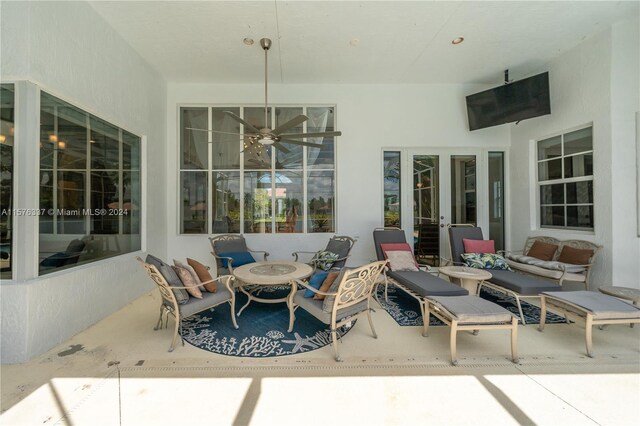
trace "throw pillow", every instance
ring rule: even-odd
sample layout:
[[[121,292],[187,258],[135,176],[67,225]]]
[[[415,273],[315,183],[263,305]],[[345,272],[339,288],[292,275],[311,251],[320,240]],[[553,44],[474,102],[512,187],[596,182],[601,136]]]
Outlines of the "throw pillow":
[[[329,272],[327,276],[320,286],[319,291],[326,292],[330,291],[329,290],[329,289],[336,279],[340,273],[339,271],[331,271],[333,272]],[[323,300],[325,299],[325,295],[321,294],[314,294],[313,297],[314,300]]]
[[[536,240],[526,254],[527,256],[536,258],[542,260],[547,261],[551,261],[558,247],[557,245],[551,244]]]
[[[255,260],[252,255],[248,252],[225,252],[217,254],[224,259],[221,259],[223,267],[228,269],[229,266],[227,257],[232,259],[232,266],[235,267],[243,266],[243,265],[251,263],[255,263]]]
[[[171,266],[165,263],[161,259],[149,254],[146,258],[145,262],[155,266],[158,271],[162,275],[169,286],[176,287],[182,287],[183,285],[180,279]],[[189,300],[189,293],[184,289],[178,288],[180,289],[172,289],[175,297],[178,304],[186,304]]]
[[[328,271],[333,265],[338,258],[339,260],[339,255],[325,250],[325,251],[318,251],[311,261],[315,263],[316,267],[324,271]]]
[[[327,291],[327,292],[332,293],[336,293],[344,277],[344,275],[349,273],[352,268],[343,268],[333,282]],[[336,297],[335,295],[329,295],[324,298],[323,303],[322,310],[328,313],[331,313]]]
[[[505,259],[501,256],[496,254],[490,253],[465,253],[461,255],[464,260],[466,265],[473,268],[484,269],[511,270],[508,265]]]
[[[564,246],[557,260],[559,262],[571,264],[576,265],[585,265],[589,264],[589,260],[593,255],[595,251],[588,249],[580,249],[574,248],[570,246]]]
[[[201,282],[201,281],[198,276],[194,269],[194,268],[189,265],[175,259],[173,261],[175,266],[177,266],[185,269],[189,271],[194,279],[194,281],[198,284],[200,289],[202,289]]]
[[[408,251],[386,251],[385,254],[389,261],[389,266],[392,271],[419,271],[412,253]]]
[[[407,243],[384,243],[379,245],[384,255],[385,259],[388,259],[387,252],[390,251],[407,251],[413,253],[412,247]],[[415,262],[416,267],[420,266]]]
[[[494,240],[479,240],[469,239],[463,238],[463,242],[465,253],[495,253],[495,244]]]
[[[217,282],[212,280],[213,278],[210,273],[207,267],[199,262],[191,258],[187,258],[188,265],[192,267],[200,280],[203,284],[205,289],[209,292],[214,293],[217,291]]]
[[[308,281],[308,285],[316,289],[319,289],[327,277],[330,272],[324,271],[316,271]],[[315,294],[312,290],[306,289],[304,296],[306,298],[312,298]]]
[[[195,298],[202,299],[203,297],[198,285],[191,274],[187,269],[177,266],[173,266],[174,270],[182,282],[183,286],[185,286],[188,293]]]

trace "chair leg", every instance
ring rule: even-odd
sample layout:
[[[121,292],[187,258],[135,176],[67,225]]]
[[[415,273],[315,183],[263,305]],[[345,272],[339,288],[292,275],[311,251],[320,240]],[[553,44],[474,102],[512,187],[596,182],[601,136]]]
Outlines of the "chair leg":
[[[591,314],[587,314],[586,318],[585,329],[585,339],[587,354],[590,358],[593,358],[592,341],[593,316]]]
[[[340,357],[338,348],[337,333],[335,326],[331,328],[331,330],[332,342],[334,350],[334,355],[337,362],[341,362],[342,360]]]
[[[384,290],[385,302],[388,302],[388,279],[385,272],[384,280],[385,292]]]
[[[230,306],[231,316],[232,323],[235,329],[239,329],[239,327],[236,320],[235,311],[235,297],[232,297],[229,301]]]
[[[179,316],[176,316],[176,322],[175,326],[174,333],[171,345],[169,349],[169,352],[172,352],[175,348],[176,341],[180,330],[180,324],[181,322]]]
[[[541,309],[540,316],[540,320],[539,324],[538,331],[542,332],[544,330],[546,319],[546,299],[543,295],[541,298],[541,302],[540,311]]]
[[[164,305],[162,302],[160,306],[160,311],[158,320],[155,327],[154,326],[154,331],[156,331],[160,329],[162,325],[162,317],[164,310]]]
[[[423,300],[419,302],[420,304],[423,321],[423,329],[422,336],[424,337],[428,337],[429,328],[430,316],[429,305],[427,301]]]
[[[511,339],[511,351],[512,359],[513,363],[518,363],[519,359],[518,357],[517,344],[517,334],[518,320],[514,317],[513,319],[512,317]]]
[[[520,316],[521,322],[522,320],[523,325],[526,325],[526,323],[522,308],[520,298],[517,296],[515,296],[516,301]]]
[[[458,325],[457,321],[452,321],[451,325],[450,338],[450,343],[451,361],[453,365],[457,365],[458,364],[457,357],[457,342],[456,344],[457,336],[457,325]]]
[[[377,339],[377,334],[375,330],[374,325],[372,321],[371,313],[371,309],[370,308],[367,312],[368,319],[371,329],[373,337]]]

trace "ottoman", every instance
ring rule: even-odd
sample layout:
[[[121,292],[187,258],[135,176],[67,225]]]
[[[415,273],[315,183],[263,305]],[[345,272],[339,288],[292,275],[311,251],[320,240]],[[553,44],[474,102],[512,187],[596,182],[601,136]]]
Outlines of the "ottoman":
[[[640,323],[640,308],[611,296],[591,291],[569,291],[565,292],[541,292],[541,311],[539,331],[544,331],[546,311],[548,309],[558,312],[567,318],[585,323],[585,339],[587,355],[593,358],[592,347],[592,329],[593,325]]]
[[[450,347],[452,364],[457,365],[456,340],[458,330],[472,330],[475,334],[482,329],[511,329],[511,358],[514,363],[518,363],[517,346],[517,329],[518,321],[517,317],[507,310],[496,304],[476,296],[430,296],[426,298],[428,303],[427,316],[425,320],[425,330],[428,334],[429,315],[432,314],[450,326]]]

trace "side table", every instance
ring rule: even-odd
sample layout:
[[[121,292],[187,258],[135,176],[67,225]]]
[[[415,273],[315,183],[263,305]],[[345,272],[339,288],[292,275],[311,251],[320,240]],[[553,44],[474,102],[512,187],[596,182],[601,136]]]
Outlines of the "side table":
[[[492,278],[492,274],[485,270],[463,266],[447,266],[438,268],[438,272],[448,276],[451,282],[459,285],[467,290],[470,295],[477,295],[480,282],[488,280]]]

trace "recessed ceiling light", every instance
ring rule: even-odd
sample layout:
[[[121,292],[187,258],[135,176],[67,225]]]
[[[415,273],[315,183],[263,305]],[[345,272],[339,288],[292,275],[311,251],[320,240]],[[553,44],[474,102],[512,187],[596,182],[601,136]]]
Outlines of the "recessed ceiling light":
[[[360,40],[358,38],[354,38],[352,39],[351,39],[349,43],[350,45],[355,47],[356,46],[360,43]]]
[[[250,46],[254,44],[254,40],[251,38],[247,37],[243,39],[243,43],[248,46]]]
[[[451,43],[455,45],[461,44],[464,40],[464,37],[455,37],[457,38],[453,39]]]

